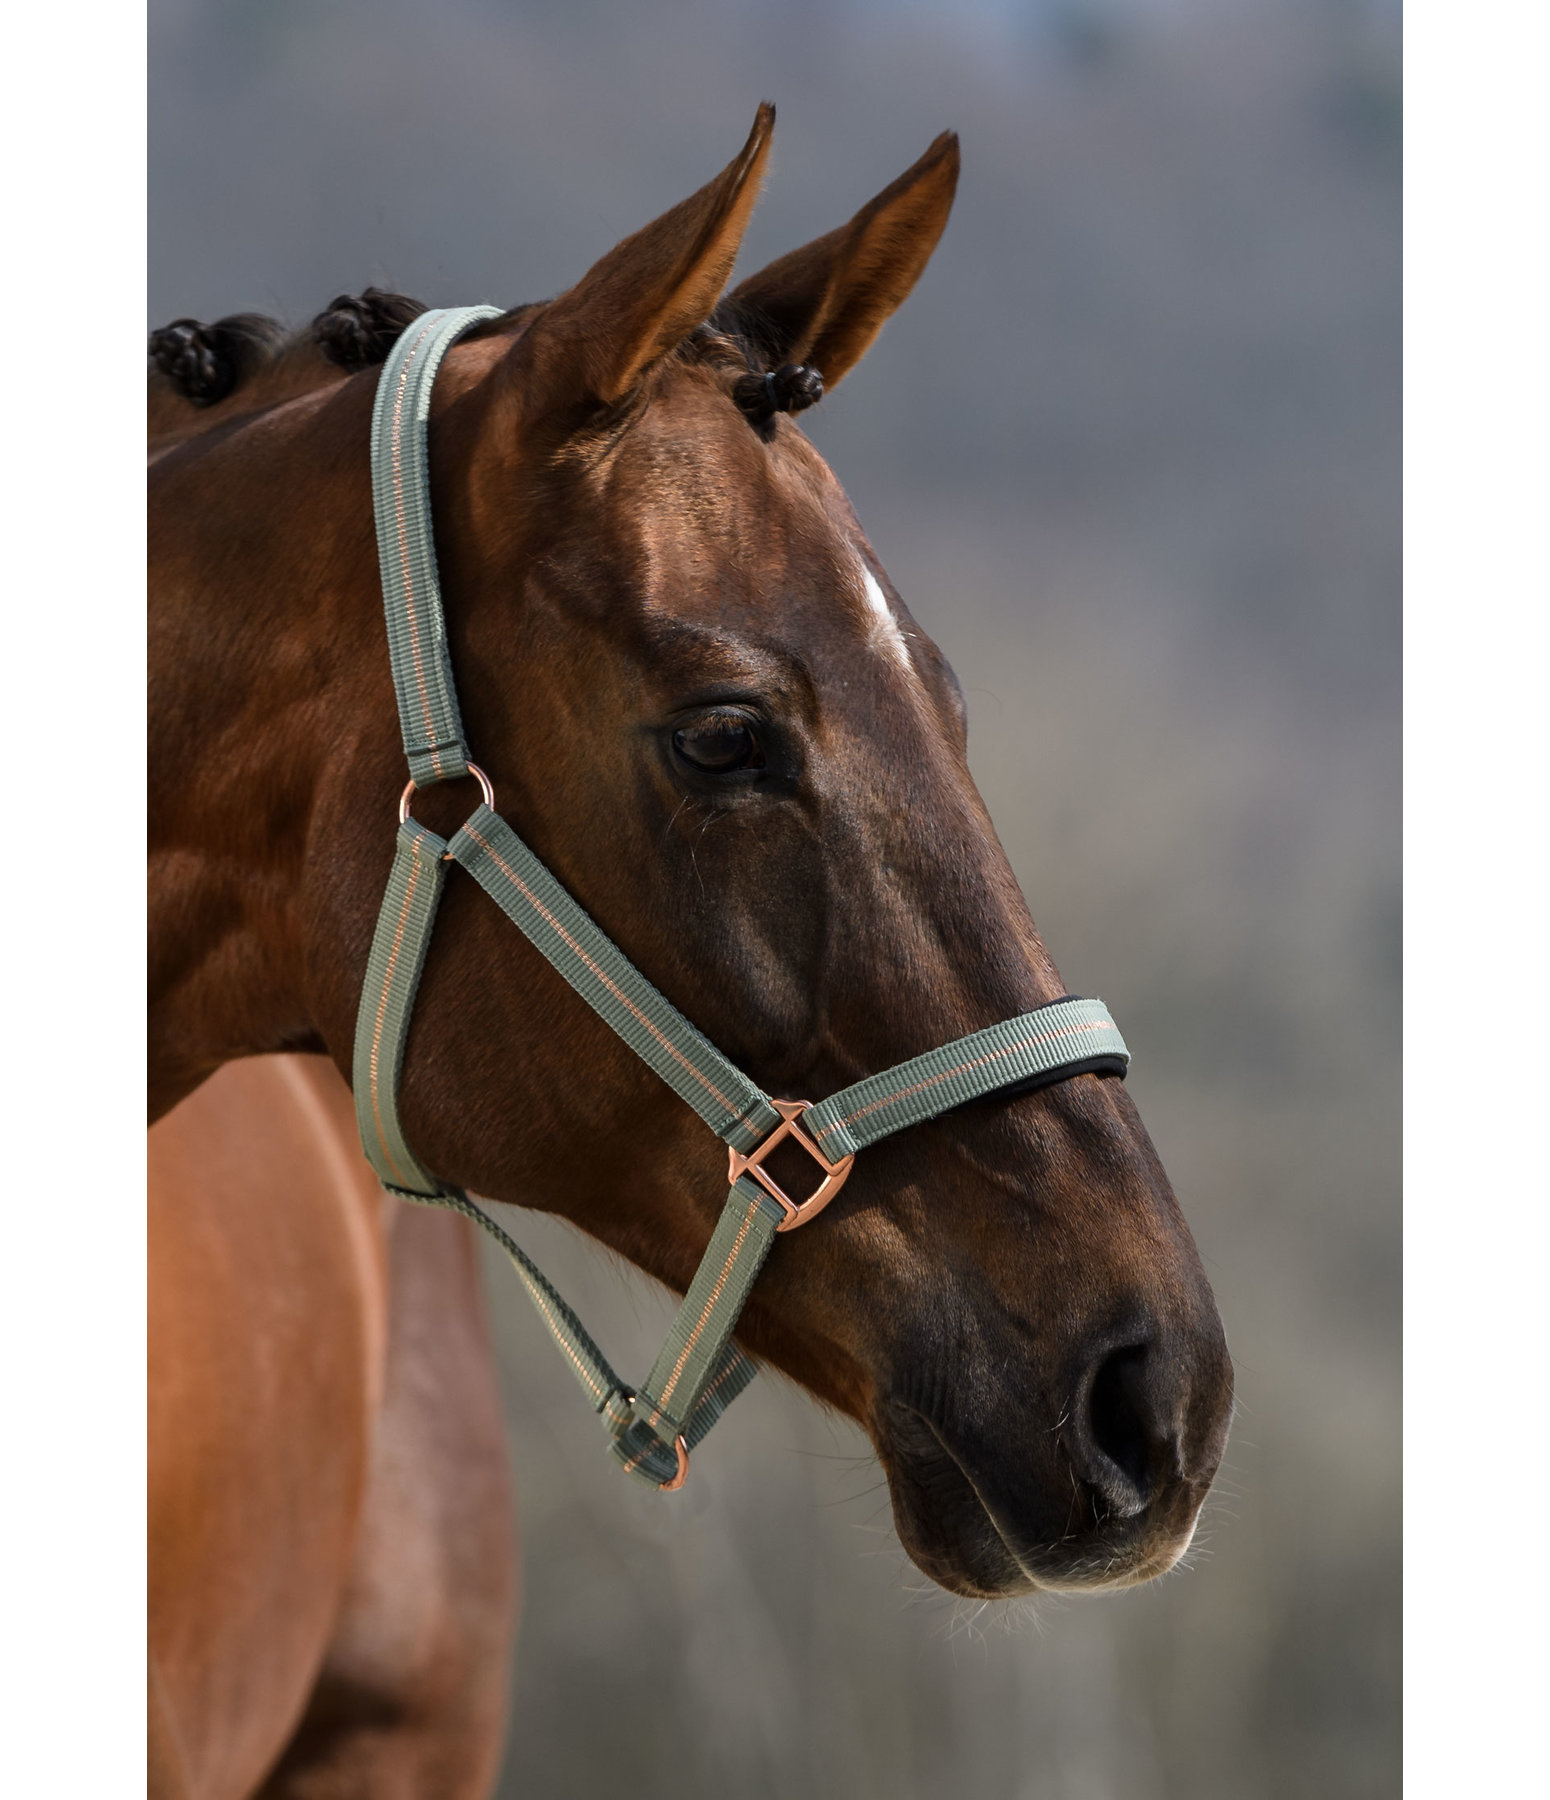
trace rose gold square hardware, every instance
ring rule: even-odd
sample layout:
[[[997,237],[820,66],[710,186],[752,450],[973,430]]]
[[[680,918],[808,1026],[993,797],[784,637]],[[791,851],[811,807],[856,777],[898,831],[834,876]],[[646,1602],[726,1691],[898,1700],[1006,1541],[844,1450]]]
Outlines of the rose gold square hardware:
[[[729,1153],[730,1179],[735,1182],[742,1173],[748,1173],[784,1208],[786,1216],[776,1228],[781,1232],[796,1228],[820,1212],[840,1189],[849,1174],[854,1158],[852,1153],[836,1161],[829,1160],[797,1122],[812,1104],[803,1100],[785,1101],[773,1099],[771,1103],[783,1121],[752,1153],[744,1154],[732,1148]],[[823,1178],[815,1192],[800,1203],[793,1201],[762,1166],[766,1156],[787,1137],[796,1142],[818,1163],[823,1172]]]

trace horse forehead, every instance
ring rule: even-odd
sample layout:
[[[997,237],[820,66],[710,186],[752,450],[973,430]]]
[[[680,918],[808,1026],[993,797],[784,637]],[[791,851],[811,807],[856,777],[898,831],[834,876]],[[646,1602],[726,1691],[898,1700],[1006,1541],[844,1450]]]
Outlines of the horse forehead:
[[[825,603],[828,622],[916,682],[919,678],[904,631],[873,568],[859,524],[835,475],[805,435],[786,429],[766,445],[719,396],[714,407],[695,406],[696,394],[687,406],[665,408],[619,469],[613,500],[625,507],[641,563],[641,596],[650,611],[681,612],[697,590],[714,588],[724,603],[729,574],[758,612],[773,604],[785,609],[811,598]]]
[[[728,404],[712,413],[679,411],[635,435],[609,481],[607,502],[639,533],[665,552],[676,546],[696,557],[711,553],[727,559],[814,549],[834,535],[834,513],[845,505],[837,483],[810,446],[785,443],[764,444]]]

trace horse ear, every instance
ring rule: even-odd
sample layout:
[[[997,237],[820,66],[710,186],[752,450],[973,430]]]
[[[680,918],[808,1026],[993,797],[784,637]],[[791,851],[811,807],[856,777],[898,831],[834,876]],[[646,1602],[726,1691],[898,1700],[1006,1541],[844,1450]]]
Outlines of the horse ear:
[[[769,364],[796,363],[816,367],[830,389],[859,361],[881,328],[914,287],[940,238],[953,203],[960,163],[957,133],[944,131],[917,162],[842,227],[777,260],[741,284],[729,298],[741,325],[764,353]]]
[[[752,210],[767,160],[774,120],[774,106],[762,102],[744,147],[720,174],[694,194],[616,246],[572,288],[552,301],[519,342],[524,412],[566,411],[586,405],[615,405],[631,393],[651,367],[709,317],[725,287]]]

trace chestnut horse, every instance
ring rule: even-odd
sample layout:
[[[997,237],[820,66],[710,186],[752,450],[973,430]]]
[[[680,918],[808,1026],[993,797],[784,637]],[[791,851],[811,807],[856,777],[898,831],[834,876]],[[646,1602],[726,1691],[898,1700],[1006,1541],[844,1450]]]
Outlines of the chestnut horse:
[[[398,1209],[364,1176],[333,1062],[345,1075],[403,775],[378,582],[367,442],[381,346],[277,348],[242,322],[162,336],[152,477],[152,1118],[160,1117],[153,1267],[152,1736],[156,1794],[481,1794],[495,1758],[511,1600],[509,1518],[488,1354],[463,1221]],[[947,221],[959,165],[951,134],[845,225],[724,291],[767,159],[773,111],[762,106],[745,148],[713,182],[611,251],[569,292],[480,326],[446,355],[428,427],[437,552],[466,728],[522,836],[658,989],[770,1093],[819,1095],[1064,993],[968,773],[959,685],[888,580],[832,473],[788,415],[843,379],[917,280]],[[922,1571],[965,1596],[1127,1585],[1169,1569],[1186,1547],[1227,1435],[1232,1377],[1216,1307],[1176,1200],[1120,1079],[1090,1074],[977,1102],[876,1145],[819,1223],[779,1240],[742,1316],[738,1339],[865,1427],[887,1476],[899,1538]],[[680,1293],[703,1254],[725,1190],[724,1151],[455,869],[422,979],[401,1086],[401,1116],[417,1157],[448,1184],[564,1216]],[[422,795],[418,816],[441,832],[465,814],[464,782]]]

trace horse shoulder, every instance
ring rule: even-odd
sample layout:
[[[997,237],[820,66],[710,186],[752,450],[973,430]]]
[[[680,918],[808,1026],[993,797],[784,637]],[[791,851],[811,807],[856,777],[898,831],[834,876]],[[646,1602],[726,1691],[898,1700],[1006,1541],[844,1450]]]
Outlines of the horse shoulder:
[[[394,1203],[387,1384],[377,1422],[367,1495],[356,1536],[352,1567],[326,1655],[302,1722],[262,1791],[262,1800],[315,1800],[327,1794],[435,1795],[438,1800],[481,1800],[490,1793],[499,1765],[517,1612],[518,1569],[513,1498],[503,1418],[472,1225],[453,1214]]]
[[[179,1747],[190,1789],[204,1797],[251,1792],[302,1713],[327,1647],[348,1575],[368,1475],[373,1423],[384,1384],[387,1331],[386,1202],[349,1141],[347,1092],[330,1065],[309,1057],[265,1057],[228,1064],[151,1129],[149,1148],[149,1631],[167,1733]]]

